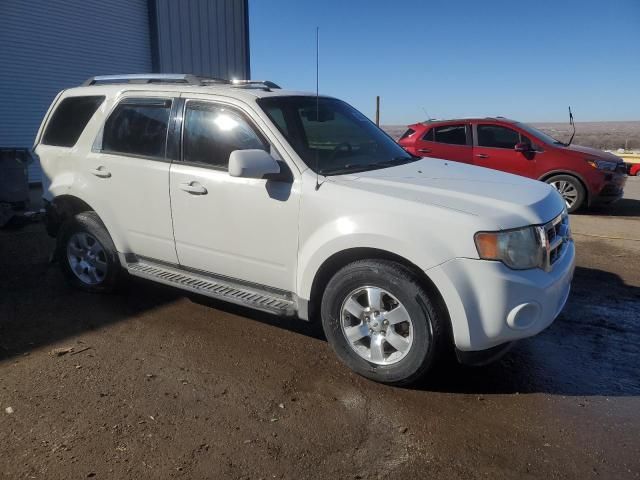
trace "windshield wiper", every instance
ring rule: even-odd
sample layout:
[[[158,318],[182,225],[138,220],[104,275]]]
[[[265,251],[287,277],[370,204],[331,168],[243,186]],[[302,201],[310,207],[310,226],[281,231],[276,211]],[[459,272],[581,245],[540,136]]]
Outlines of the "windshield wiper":
[[[367,164],[347,164],[343,167],[334,169],[323,169],[319,171],[320,174],[325,175],[335,175],[349,173],[354,173],[371,170],[385,168],[402,165],[408,163],[419,160],[418,158],[408,157],[395,157],[390,160]]]

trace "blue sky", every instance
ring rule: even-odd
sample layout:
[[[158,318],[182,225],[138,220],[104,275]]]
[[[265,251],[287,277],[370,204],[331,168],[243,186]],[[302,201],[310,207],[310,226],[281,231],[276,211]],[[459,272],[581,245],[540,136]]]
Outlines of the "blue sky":
[[[381,96],[381,124],[403,124],[426,119],[423,108],[434,118],[502,115],[525,121],[566,121],[567,106],[571,105],[577,121],[640,120],[640,0],[559,0],[555,1],[445,0],[386,1],[378,0],[250,0],[250,37],[252,78],[271,79],[287,88],[315,91],[315,27],[320,26],[320,92],[342,98],[373,118],[376,94]]]

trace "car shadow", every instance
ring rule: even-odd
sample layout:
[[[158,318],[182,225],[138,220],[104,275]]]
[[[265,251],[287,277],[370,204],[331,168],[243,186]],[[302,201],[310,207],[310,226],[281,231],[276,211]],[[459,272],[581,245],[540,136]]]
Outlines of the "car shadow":
[[[411,388],[420,391],[478,394],[542,393],[579,396],[640,396],[640,314],[640,288],[628,285],[617,275],[601,270],[577,267],[572,294],[563,312],[553,325],[538,336],[521,341],[498,362],[484,367],[464,367],[449,359],[445,361],[422,382]],[[324,337],[320,323],[280,317],[141,280],[131,280],[129,287],[114,295],[97,295],[80,292],[66,285],[57,266],[47,262],[52,243],[40,226],[28,226],[23,231],[0,232],[0,360],[5,360],[44,346],[119,322],[128,320],[145,311],[156,309],[185,297],[196,303],[237,315],[237,321],[256,321],[323,341]]]
[[[612,204],[608,205],[600,205],[594,206],[586,210],[582,210],[574,214],[578,215],[595,216],[622,217],[640,217],[640,200],[628,198],[624,198]]]
[[[577,267],[569,300],[562,313],[551,327],[537,336],[517,342],[509,353],[497,362],[483,367],[467,367],[448,361],[430,377],[414,388],[432,391],[473,394],[542,393],[577,396],[640,396],[640,301],[640,288],[628,285],[617,275],[597,269]]]
[[[68,286],[64,280],[58,265],[48,262],[55,243],[45,234],[43,224],[27,224],[0,231],[0,361],[24,354],[32,350],[69,339],[87,331],[96,330],[131,318],[144,311],[158,308],[179,298],[181,292],[167,291],[158,296],[157,286],[143,281],[133,289],[126,289],[111,295],[104,295],[85,293]]]
[[[605,271],[577,266],[571,296],[563,312],[551,327],[537,336],[520,341],[499,361],[483,367],[472,367],[461,365],[455,360],[453,353],[446,357],[427,378],[409,388],[414,390],[483,395],[495,394],[538,393],[578,396],[640,396],[640,375],[637,368],[640,362],[640,288],[626,285],[619,276]],[[320,324],[284,318],[195,295],[190,295],[194,302],[320,340],[325,340]]]

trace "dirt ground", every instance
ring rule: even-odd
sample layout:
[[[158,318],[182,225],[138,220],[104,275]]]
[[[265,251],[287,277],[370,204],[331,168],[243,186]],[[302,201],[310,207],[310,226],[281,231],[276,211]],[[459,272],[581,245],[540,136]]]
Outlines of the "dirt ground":
[[[640,178],[629,179],[626,199],[611,207],[571,217],[578,253],[578,266],[569,303],[557,321],[539,336],[519,343],[501,362],[483,368],[443,367],[427,381],[413,389],[386,387],[355,376],[337,361],[315,326],[261,314],[141,281],[132,281],[125,293],[103,296],[81,293],[65,286],[57,266],[47,262],[52,244],[38,224],[0,230],[0,477],[54,479],[85,478],[377,479],[454,478],[640,478]]]

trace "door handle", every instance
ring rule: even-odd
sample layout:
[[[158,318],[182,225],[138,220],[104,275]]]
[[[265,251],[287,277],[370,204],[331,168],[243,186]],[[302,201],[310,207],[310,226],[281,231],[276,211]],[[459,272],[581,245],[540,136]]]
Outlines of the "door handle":
[[[180,184],[179,188],[184,191],[196,195],[204,195],[208,193],[207,189],[199,183],[193,180],[192,182]]]
[[[104,166],[98,166],[98,167],[92,170],[90,170],[91,173],[96,176],[102,178],[108,178],[112,177],[110,172],[106,170]]]
[[[483,158],[487,158],[490,156],[486,154],[482,154],[482,153],[480,154],[476,154],[477,157],[481,158],[485,159]]]
[[[418,149],[418,152],[423,153],[429,153],[433,152],[429,149],[427,149],[421,148],[423,149]]]

